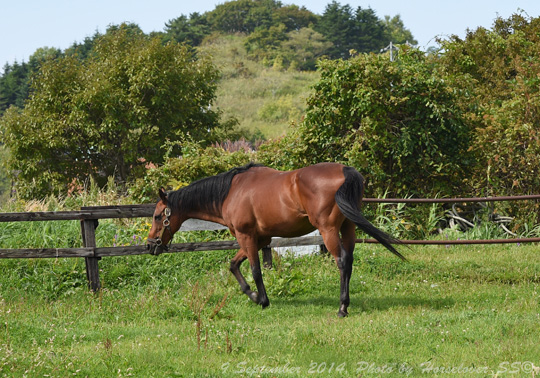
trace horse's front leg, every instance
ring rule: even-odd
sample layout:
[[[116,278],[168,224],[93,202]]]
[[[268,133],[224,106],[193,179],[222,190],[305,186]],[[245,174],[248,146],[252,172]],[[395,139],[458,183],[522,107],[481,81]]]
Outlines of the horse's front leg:
[[[230,266],[230,270],[237,280],[240,286],[242,291],[252,300],[257,303],[257,293],[251,290],[250,286],[246,281],[240,270],[241,263],[247,258],[245,251],[241,248],[231,261]]]
[[[244,251],[250,264],[254,281],[256,285],[258,293],[256,292],[246,293],[255,303],[260,304],[264,309],[269,305],[269,301],[263,281],[258,251],[261,247],[269,244],[270,240],[259,240],[249,235],[237,233],[237,240]]]

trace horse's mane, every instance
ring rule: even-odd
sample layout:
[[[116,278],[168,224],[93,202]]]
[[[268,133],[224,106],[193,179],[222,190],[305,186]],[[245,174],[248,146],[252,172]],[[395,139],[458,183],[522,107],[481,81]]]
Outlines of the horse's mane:
[[[167,198],[169,204],[171,208],[176,209],[183,213],[194,210],[217,214],[221,213],[221,208],[229,192],[233,177],[246,171],[253,167],[263,166],[264,165],[251,163],[243,166],[234,168],[226,172],[221,173],[217,175],[204,178],[194,182],[187,186],[168,193]]]

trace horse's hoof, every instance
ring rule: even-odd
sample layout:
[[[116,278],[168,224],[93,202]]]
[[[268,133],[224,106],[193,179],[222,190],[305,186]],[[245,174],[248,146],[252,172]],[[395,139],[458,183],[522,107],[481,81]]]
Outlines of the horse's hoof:
[[[253,302],[258,303],[258,293],[254,291],[253,291],[247,295],[249,296],[249,297]]]
[[[338,317],[343,318],[343,317],[347,317],[348,316],[348,312],[346,311],[341,310],[339,311],[338,312]]]
[[[260,303],[263,309],[264,309],[268,307],[270,303],[268,299],[266,299],[266,300]]]

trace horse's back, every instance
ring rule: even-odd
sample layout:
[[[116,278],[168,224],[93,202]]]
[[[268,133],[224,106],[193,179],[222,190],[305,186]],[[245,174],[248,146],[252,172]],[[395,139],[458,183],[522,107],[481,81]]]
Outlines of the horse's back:
[[[279,198],[289,197],[297,203],[301,200],[296,197],[304,195],[309,192],[320,195],[326,192],[333,192],[334,194],[344,181],[343,168],[346,166],[336,163],[321,163],[290,171],[280,171],[270,168],[262,166],[252,168],[248,171],[237,176],[236,188],[239,188],[262,201]]]

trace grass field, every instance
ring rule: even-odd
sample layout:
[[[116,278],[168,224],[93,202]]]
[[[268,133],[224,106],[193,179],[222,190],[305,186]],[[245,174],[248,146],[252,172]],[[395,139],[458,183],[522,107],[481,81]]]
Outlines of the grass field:
[[[274,270],[266,270],[263,274],[272,305],[264,311],[243,296],[227,268],[234,251],[176,254],[103,259],[100,263],[104,288],[99,294],[88,294],[84,280],[84,264],[80,259],[0,261],[0,375],[8,377],[65,377],[69,376],[94,377],[209,377],[404,376],[540,376],[540,262],[538,246],[413,247],[403,251],[411,261],[403,264],[380,246],[357,246],[351,289],[350,317],[343,319],[336,317],[339,299],[339,274],[331,258],[319,255],[297,258],[275,256]]]

